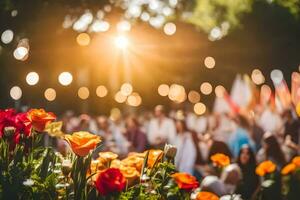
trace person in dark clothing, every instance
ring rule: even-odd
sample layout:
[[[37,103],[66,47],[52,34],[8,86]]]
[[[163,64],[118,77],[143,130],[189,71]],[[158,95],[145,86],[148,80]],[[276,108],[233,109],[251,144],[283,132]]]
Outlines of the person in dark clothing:
[[[211,156],[215,154],[220,153],[227,155],[230,159],[232,158],[232,154],[227,144],[221,141],[213,140],[211,146],[209,150],[208,157],[209,160]]]
[[[140,128],[139,124],[136,118],[131,116],[126,119],[126,131],[125,136],[130,144],[129,151],[139,152],[143,152],[147,147],[147,139],[145,133],[142,132]]]
[[[300,124],[298,119],[294,119],[290,110],[289,110],[284,113],[284,118],[285,116],[286,121],[284,125],[284,137],[290,136],[293,143],[297,145],[298,145],[299,141],[299,138]]]
[[[271,134],[267,134],[266,132],[263,145],[264,146],[266,159],[268,159],[274,162],[279,168],[283,167],[286,163],[286,159],[279,143],[275,136]]]
[[[237,186],[236,193],[241,194],[243,199],[246,200],[251,199],[251,198],[255,192],[258,187],[259,183],[259,178],[256,174],[255,172],[256,166],[256,159],[254,154],[250,147],[248,145],[244,145],[240,150],[237,161],[237,163],[241,169],[242,173],[242,179],[239,185]]]

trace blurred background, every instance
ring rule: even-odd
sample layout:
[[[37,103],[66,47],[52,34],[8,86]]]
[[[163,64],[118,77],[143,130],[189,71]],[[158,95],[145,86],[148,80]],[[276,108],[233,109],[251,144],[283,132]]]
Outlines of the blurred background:
[[[202,102],[208,110],[212,109],[215,97],[215,88],[222,87],[230,91],[237,74],[247,74],[256,87],[266,84],[273,88],[270,74],[275,68],[281,71],[275,71],[275,79],[282,74],[288,86],[290,86],[292,71],[299,71],[300,57],[300,23],[299,19],[300,5],[299,0],[238,0],[234,1],[218,0],[111,0],[68,0],[0,0],[0,107],[42,107],[58,113],[71,109],[78,113],[108,113],[112,107],[128,110],[139,110],[151,109],[158,104],[163,104],[169,107],[192,107],[195,103]]]

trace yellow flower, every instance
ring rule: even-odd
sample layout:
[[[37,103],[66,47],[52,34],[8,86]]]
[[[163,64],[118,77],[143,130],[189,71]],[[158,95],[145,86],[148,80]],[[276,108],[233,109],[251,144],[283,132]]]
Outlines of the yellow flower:
[[[274,172],[276,170],[276,166],[272,161],[266,160],[268,161],[265,161],[259,164],[256,168],[256,174],[260,176],[266,176],[264,175]]]
[[[218,167],[224,167],[230,164],[230,160],[229,157],[221,153],[219,153],[212,155],[211,158],[210,158],[214,165],[216,165]]]
[[[107,162],[109,162],[116,159],[117,157],[118,159],[118,155],[112,152],[100,152],[99,155],[99,157],[103,159]]]
[[[112,161],[110,167],[111,168],[118,168],[119,169],[122,165],[123,167],[123,164],[121,160],[117,159],[116,159]]]
[[[136,170],[140,171],[142,167],[144,159],[144,158],[136,156],[135,156],[131,154],[131,156],[129,156],[126,158],[122,160],[123,165],[132,167],[136,168]]]
[[[281,170],[281,174],[283,175],[287,175],[293,172],[294,172],[295,168],[296,170],[296,165],[293,163],[291,163],[287,165]]]
[[[135,169],[137,168],[126,166],[122,166],[119,168],[124,177],[127,179],[128,183],[129,186],[130,184],[130,186],[134,184],[138,179],[140,175],[140,173]]]
[[[102,142],[101,141],[100,137],[87,132],[75,132],[71,135],[65,135],[65,139],[69,144],[73,152],[77,155],[83,157],[87,155],[90,151],[95,149],[98,143]]]

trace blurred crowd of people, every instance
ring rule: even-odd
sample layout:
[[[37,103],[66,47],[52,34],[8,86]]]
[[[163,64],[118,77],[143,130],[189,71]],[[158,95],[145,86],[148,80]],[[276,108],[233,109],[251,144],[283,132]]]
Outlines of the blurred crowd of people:
[[[190,173],[200,178],[206,177],[203,181],[204,185],[213,185],[214,193],[224,194],[236,191],[242,195],[243,199],[250,199],[255,192],[259,183],[259,179],[255,172],[256,164],[266,160],[272,160],[279,168],[282,167],[296,155],[300,152],[299,139],[300,124],[297,114],[292,110],[286,110],[285,112],[279,113],[271,107],[267,107],[252,111],[245,112],[237,114],[233,113],[209,113],[199,116],[195,115],[193,112],[180,110],[167,112],[163,106],[157,105],[153,112],[145,112],[139,115],[118,116],[113,118],[106,116],[90,116],[85,114],[78,116],[68,110],[61,118],[64,124],[63,128],[65,133],[71,133],[77,131],[87,131],[101,136],[104,145],[101,151],[111,151],[125,157],[129,152],[142,152],[149,148],[162,149],[165,143],[171,144],[177,147],[177,154],[175,158],[175,165],[179,171]],[[217,153],[222,153],[230,157],[234,164],[225,170],[220,180],[214,173],[209,166],[210,162],[210,157]],[[56,143],[58,150],[65,151],[67,147],[63,140]]]

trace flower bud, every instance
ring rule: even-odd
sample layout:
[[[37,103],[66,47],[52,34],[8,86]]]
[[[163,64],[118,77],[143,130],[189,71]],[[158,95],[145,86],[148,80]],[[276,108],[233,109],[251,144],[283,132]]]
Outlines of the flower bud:
[[[168,144],[166,144],[164,148],[164,154],[166,158],[170,159],[174,159],[176,155],[177,151],[177,148],[175,146]]]
[[[66,176],[68,176],[72,169],[72,165],[71,160],[67,159],[65,159],[64,161],[63,159],[62,166],[62,173]]]
[[[5,127],[4,130],[4,134],[6,137],[10,137],[14,135],[16,128],[14,127],[8,126],[10,127]]]

